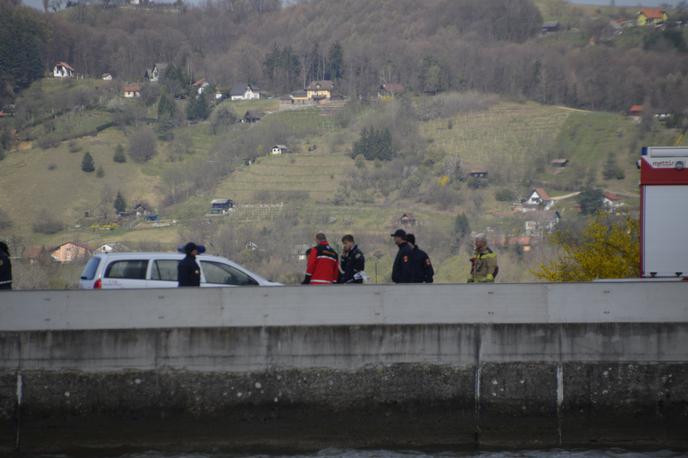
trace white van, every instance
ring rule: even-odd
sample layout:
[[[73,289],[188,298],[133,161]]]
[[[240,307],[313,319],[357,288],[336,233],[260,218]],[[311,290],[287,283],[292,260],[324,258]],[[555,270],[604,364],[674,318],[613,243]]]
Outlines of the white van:
[[[186,255],[179,253],[153,253],[124,252],[97,254],[88,261],[80,277],[80,289],[153,288],[174,288],[178,286],[177,273],[177,265]],[[281,284],[270,281],[225,258],[207,255],[199,255],[195,258],[201,269],[201,287],[267,286],[281,286]]]

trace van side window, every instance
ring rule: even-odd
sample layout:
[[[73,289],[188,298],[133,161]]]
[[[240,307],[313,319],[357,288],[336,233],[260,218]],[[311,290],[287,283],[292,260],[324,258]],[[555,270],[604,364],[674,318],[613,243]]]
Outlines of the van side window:
[[[201,261],[201,265],[205,276],[206,282],[210,284],[220,284],[240,286],[258,285],[257,281],[252,278],[243,272],[231,266],[217,262],[207,261]]]
[[[108,265],[104,276],[105,278],[124,279],[130,279],[145,280],[148,263],[148,260],[124,260],[120,261],[114,261]]]
[[[151,275],[151,280],[167,281],[178,282],[178,272],[177,267],[180,261],[176,260],[156,260],[153,265]]]

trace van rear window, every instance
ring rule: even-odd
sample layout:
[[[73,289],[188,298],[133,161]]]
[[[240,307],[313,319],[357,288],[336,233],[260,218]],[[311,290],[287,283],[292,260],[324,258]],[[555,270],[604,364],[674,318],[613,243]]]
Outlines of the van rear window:
[[[100,257],[92,257],[87,263],[82,273],[80,278],[83,280],[94,280],[98,267],[100,263]]]
[[[148,263],[148,260],[124,260],[120,261],[114,261],[108,265],[105,274],[105,278],[126,279],[130,279],[145,280]]]

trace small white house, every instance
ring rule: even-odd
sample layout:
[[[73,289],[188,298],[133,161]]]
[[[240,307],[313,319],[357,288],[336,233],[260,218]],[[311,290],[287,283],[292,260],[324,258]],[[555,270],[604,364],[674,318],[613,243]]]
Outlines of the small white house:
[[[281,155],[288,152],[288,149],[286,145],[276,145],[272,147],[271,151],[271,155]]]
[[[545,209],[549,209],[553,205],[553,201],[546,191],[542,188],[534,188],[531,193],[527,200],[525,201],[525,205],[532,206],[544,206]]]
[[[68,64],[64,62],[57,62],[53,69],[53,76],[56,78],[75,78],[75,70]]]
[[[113,80],[113,76],[109,73],[105,73],[101,75],[101,79],[105,81],[109,81]]]
[[[160,78],[164,75],[165,71],[167,70],[168,64],[164,63],[156,63],[152,69],[146,70],[144,77],[146,81],[153,82],[158,82]]]
[[[230,92],[230,100],[256,100],[260,99],[260,94],[258,90],[254,87],[249,84],[242,83],[240,84],[235,84],[232,88]]]
[[[613,193],[609,192],[603,192],[603,206],[612,212],[625,204],[621,201],[621,197]]]

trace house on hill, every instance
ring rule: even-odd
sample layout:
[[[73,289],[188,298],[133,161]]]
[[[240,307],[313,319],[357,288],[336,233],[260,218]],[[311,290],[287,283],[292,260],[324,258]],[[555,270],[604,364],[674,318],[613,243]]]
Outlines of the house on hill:
[[[558,168],[564,168],[568,165],[569,161],[568,159],[560,158],[556,159],[554,159],[550,161],[550,165],[553,167]]]
[[[403,94],[405,92],[405,88],[402,84],[396,83],[384,83],[379,87],[378,92],[378,98],[383,100],[387,100]]]
[[[607,209],[613,213],[615,210],[624,205],[622,201],[621,202],[621,197],[611,192],[603,192],[603,206]]]
[[[282,145],[280,144],[278,145],[274,145],[271,150],[271,155],[281,155],[288,152],[288,149],[286,145]]]
[[[639,26],[660,25],[665,23],[669,17],[666,11],[661,8],[643,8],[637,12],[636,17],[636,24]]]
[[[306,91],[300,90],[302,91],[296,91],[291,94],[290,94],[289,98],[292,104],[306,104],[311,101],[310,100],[307,91]]]
[[[197,95],[201,95],[210,87],[210,83],[208,83],[206,79],[199,79],[192,84],[192,88],[196,91]]]
[[[541,33],[545,34],[550,33],[557,32],[561,30],[561,26],[559,22],[560,21],[546,21],[548,22],[543,22],[541,29]]]
[[[405,213],[399,218],[398,223],[398,225],[402,226],[407,227],[415,226],[417,221],[414,215],[409,213]]]
[[[76,75],[75,69],[68,64],[64,62],[57,62],[53,69],[53,77],[63,79],[68,78],[74,78]]]
[[[264,113],[256,111],[248,110],[245,114],[241,121],[243,123],[255,123],[259,121],[264,117]]]
[[[640,120],[644,110],[643,111],[643,106],[639,104],[634,104],[629,107],[629,108],[627,113],[629,117],[633,118],[637,120]]]
[[[113,80],[113,76],[109,73],[104,73],[101,75],[101,79],[105,81],[111,81]]]
[[[488,170],[477,169],[476,170],[472,170],[468,172],[468,176],[471,178],[480,179],[487,179],[488,177]]]
[[[91,255],[92,251],[91,248],[86,245],[76,242],[66,242],[51,250],[50,257],[59,263],[67,263],[84,259]]]
[[[542,188],[534,188],[531,193],[524,203],[524,205],[528,206],[535,207],[543,206],[546,210],[550,208],[554,202],[546,191]]]
[[[335,85],[333,81],[329,80],[321,80],[317,81],[314,81],[309,84],[306,89],[308,99],[316,101],[323,100],[330,100],[333,96]]]
[[[210,214],[226,214],[234,208],[234,201],[230,199],[222,198],[220,199],[213,199],[211,203]]]
[[[163,76],[168,67],[168,63],[156,63],[152,69],[147,69],[144,75],[144,80],[151,82],[158,82]]]
[[[127,84],[123,86],[123,96],[126,98],[137,98],[141,96],[141,92],[142,86],[138,83],[130,83],[132,84]]]
[[[230,91],[230,100],[256,100],[260,99],[260,93],[258,89],[249,84],[245,83],[240,83],[233,86]]]

